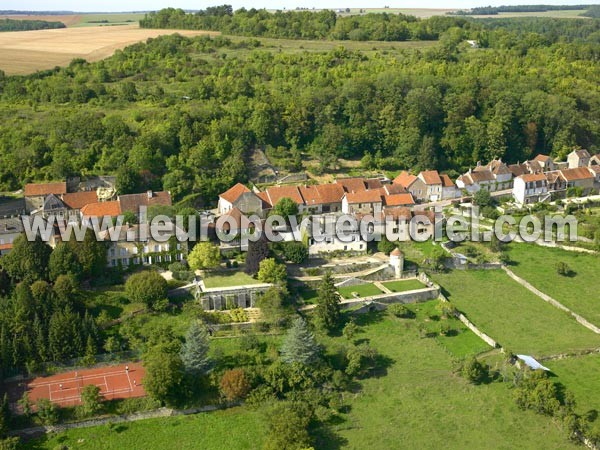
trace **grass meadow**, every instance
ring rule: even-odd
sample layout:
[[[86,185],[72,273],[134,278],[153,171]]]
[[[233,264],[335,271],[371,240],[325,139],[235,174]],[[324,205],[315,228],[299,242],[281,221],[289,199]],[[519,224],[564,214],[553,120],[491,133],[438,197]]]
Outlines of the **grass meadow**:
[[[549,355],[576,351],[600,346],[600,337],[577,323],[573,318],[566,313],[555,308],[512,280],[502,271],[496,270],[480,271],[453,271],[449,273],[435,275],[433,279],[442,286],[449,300],[472,321],[478,328],[492,337],[504,347],[514,352],[529,354],[535,356]]]
[[[600,256],[596,255],[562,250],[562,249],[542,247],[534,244],[519,244],[513,243],[507,249],[512,262],[510,269],[538,289],[549,295],[595,324],[600,326],[600,302],[596,281],[600,272]],[[557,273],[556,266],[558,262],[565,262],[573,272],[568,276],[562,276]]]

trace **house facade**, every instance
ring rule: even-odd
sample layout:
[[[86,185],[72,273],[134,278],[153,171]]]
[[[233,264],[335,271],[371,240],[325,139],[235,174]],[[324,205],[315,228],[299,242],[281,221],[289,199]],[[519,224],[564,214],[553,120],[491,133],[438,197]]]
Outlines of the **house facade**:
[[[517,203],[523,205],[535,203],[549,198],[548,182],[545,174],[525,174],[514,179],[513,196]]]

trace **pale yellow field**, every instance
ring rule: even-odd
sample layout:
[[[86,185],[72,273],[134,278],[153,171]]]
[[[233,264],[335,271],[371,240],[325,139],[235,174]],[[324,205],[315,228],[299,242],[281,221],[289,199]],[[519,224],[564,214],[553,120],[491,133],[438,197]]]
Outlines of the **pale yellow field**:
[[[68,27],[78,23],[82,20],[82,15],[0,15],[0,18],[7,18],[17,20],[39,20],[53,22],[62,22]]]
[[[195,36],[203,34],[217,35],[220,33],[200,31],[141,29],[136,24],[127,26],[69,28],[50,30],[7,32],[0,33],[0,69],[9,74],[25,74],[58,66],[68,65],[73,58],[83,58],[89,61],[97,61],[111,55],[117,50],[137,42],[167,34],[178,33],[185,36]]]

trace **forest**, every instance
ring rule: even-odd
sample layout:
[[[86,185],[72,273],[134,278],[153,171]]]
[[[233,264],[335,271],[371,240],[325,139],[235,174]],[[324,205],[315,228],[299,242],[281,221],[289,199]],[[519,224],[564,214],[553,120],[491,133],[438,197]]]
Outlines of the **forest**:
[[[149,13],[140,22],[141,28],[162,28],[212,30],[234,35],[294,39],[324,39],[364,41],[369,40],[382,41],[437,40],[442,33],[453,27],[469,29],[472,23],[460,18],[437,16],[424,20],[420,20],[413,16],[401,14],[375,13],[358,16],[338,17],[333,10],[311,11],[279,11],[272,13],[264,9],[239,9],[234,12],[230,4],[216,7],[211,7],[193,14],[189,14],[180,9],[169,8]]]
[[[57,21],[29,20],[16,20],[5,18],[0,20],[0,32],[21,31],[26,31],[48,29],[53,29],[64,28],[66,27],[64,23]]]
[[[513,163],[543,152],[562,159],[575,145],[599,153],[600,75],[600,47],[592,39],[555,42],[545,34],[499,28],[470,33],[456,26],[445,32],[435,46],[427,48],[382,49],[367,52],[339,47],[326,51],[284,51],[252,39],[167,36],[131,46],[105,60],[91,64],[79,59],[66,67],[25,76],[0,76],[0,190],[18,190],[25,182],[62,179],[75,174],[116,174],[121,193],[151,189],[167,189],[177,201],[191,197],[195,206],[214,205],[218,195],[235,183],[248,181],[247,164],[254,149],[263,148],[277,157],[282,169],[297,171],[309,160],[320,162],[312,171],[327,172],[335,169],[338,158],[363,159],[365,166],[385,171],[436,168],[455,176],[478,162],[497,157]],[[485,41],[488,48],[473,49],[463,41],[469,37]],[[566,30],[574,29],[570,21],[562,21]]]
[[[561,11],[566,10],[587,10],[591,5],[546,5],[540,4],[538,5],[513,5],[493,6],[475,7],[469,10],[460,10],[454,13],[450,13],[448,14],[463,15],[496,15],[500,13],[531,12]]]

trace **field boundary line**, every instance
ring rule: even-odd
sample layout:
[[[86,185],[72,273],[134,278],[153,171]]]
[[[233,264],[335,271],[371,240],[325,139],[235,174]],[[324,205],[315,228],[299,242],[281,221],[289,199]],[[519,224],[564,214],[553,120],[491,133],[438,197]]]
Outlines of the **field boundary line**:
[[[527,281],[517,275],[505,266],[501,268],[515,281],[546,302],[557,308],[570,314],[580,324],[596,334],[600,334],[600,328],[593,324],[583,317],[553,298],[536,288]]]

